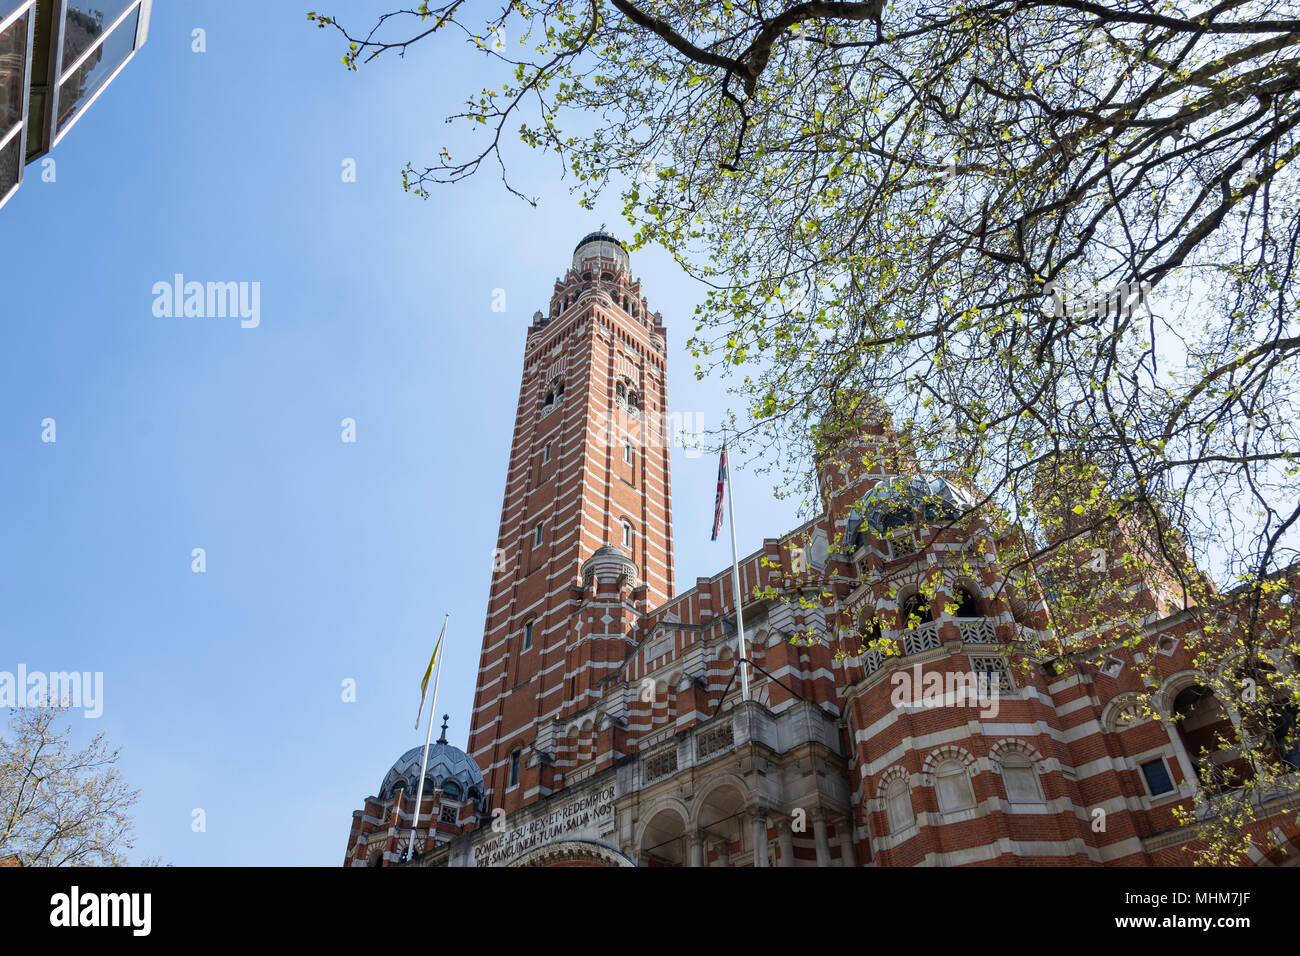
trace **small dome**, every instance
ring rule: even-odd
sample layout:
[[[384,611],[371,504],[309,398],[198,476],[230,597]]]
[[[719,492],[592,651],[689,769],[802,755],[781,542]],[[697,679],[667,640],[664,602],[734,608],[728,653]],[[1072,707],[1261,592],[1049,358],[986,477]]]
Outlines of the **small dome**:
[[[638,568],[630,555],[619,546],[607,544],[597,549],[581,566],[581,574],[584,587],[596,580],[607,583],[616,581],[620,576],[627,575],[634,583],[638,577]]]
[[[865,521],[877,533],[915,521],[920,514],[923,521],[952,520],[973,507],[975,502],[965,490],[944,478],[936,476],[915,475],[898,477],[881,481],[868,494],[865,504]]]
[[[429,793],[430,787],[443,789],[445,795],[454,799],[472,800],[481,806],[486,795],[482,772],[473,759],[462,750],[445,741],[445,723],[443,737],[428,747],[428,759],[425,774],[427,782],[425,792]],[[396,761],[385,776],[379,792],[380,799],[391,799],[396,789],[402,789],[412,796],[418,791],[422,758],[422,747],[409,749]]]
[[[602,260],[609,264],[605,268],[628,271],[630,261],[627,251],[619,239],[612,234],[602,229],[585,235],[575,248],[573,258],[573,269],[581,273],[602,271],[600,265]]]

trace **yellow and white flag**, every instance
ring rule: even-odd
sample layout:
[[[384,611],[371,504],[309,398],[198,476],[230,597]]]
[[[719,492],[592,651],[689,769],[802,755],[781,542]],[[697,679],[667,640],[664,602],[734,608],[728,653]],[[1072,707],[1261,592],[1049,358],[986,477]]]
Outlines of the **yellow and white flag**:
[[[422,718],[423,706],[426,697],[429,680],[434,670],[438,657],[446,628],[446,619],[444,624],[421,682],[421,693],[420,706],[415,727],[417,729]]]

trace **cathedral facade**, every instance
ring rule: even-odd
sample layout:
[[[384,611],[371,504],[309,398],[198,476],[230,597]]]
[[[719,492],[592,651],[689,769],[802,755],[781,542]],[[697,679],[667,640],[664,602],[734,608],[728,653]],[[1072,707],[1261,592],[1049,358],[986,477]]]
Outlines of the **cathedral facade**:
[[[966,512],[973,499],[958,481],[914,472],[884,417],[848,437],[843,454],[817,463],[823,513],[740,560],[745,663],[741,665],[731,567],[680,590],[674,575],[665,328],[630,272],[629,255],[615,237],[599,231],[584,238],[528,333],[467,752],[440,740],[430,750],[414,854],[407,856],[422,754],[419,747],[401,756],[353,819],[344,861],[347,866],[657,866],[1184,865],[1198,833],[1185,814],[1214,814],[1216,794],[1202,792],[1202,761],[1233,762],[1213,742],[1237,721],[1233,707],[1207,690],[1206,664],[1188,646],[1207,618],[1241,620],[1238,594],[1216,594],[1211,607],[1188,607],[1181,589],[1118,558],[1131,549],[1120,528],[1086,559],[1094,564],[1114,552],[1107,593],[1121,597],[1139,638],[1113,641],[1106,631],[1066,654],[1047,586],[1004,566],[1018,532],[987,525]],[[1277,866],[1300,860],[1300,788],[1280,786],[1257,797],[1251,862]],[[1269,666],[1290,672],[1297,621],[1290,601],[1267,611],[1292,637],[1267,650]],[[1300,768],[1293,715],[1277,736],[1284,758]],[[751,668],[747,700],[737,667]]]

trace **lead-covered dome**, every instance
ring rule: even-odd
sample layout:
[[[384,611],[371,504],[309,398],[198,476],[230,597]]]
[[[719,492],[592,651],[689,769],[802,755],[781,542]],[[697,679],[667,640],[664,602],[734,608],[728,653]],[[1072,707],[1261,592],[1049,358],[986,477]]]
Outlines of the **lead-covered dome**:
[[[595,551],[581,566],[581,574],[584,587],[596,581],[603,583],[613,583],[625,575],[631,582],[636,582],[638,575],[638,567],[629,554],[619,546],[606,544]]]
[[[911,475],[882,480],[868,493],[864,505],[866,523],[877,533],[916,521],[952,520],[974,507],[974,499],[964,489],[945,478],[937,476]]]
[[[607,271],[611,266],[625,271],[629,271],[629,255],[619,238],[602,229],[585,235],[575,248],[573,259],[573,269],[580,273]],[[596,267],[604,261],[605,270]]]
[[[485,790],[482,772],[473,759],[461,749],[447,743],[445,736],[446,726],[444,722],[443,734],[438,741],[429,745],[424,789],[426,794],[440,788],[446,798],[457,800],[471,800],[482,808]],[[422,747],[415,747],[403,754],[393,765],[384,778],[379,795],[380,799],[390,799],[399,788],[412,797],[418,790],[422,758]]]

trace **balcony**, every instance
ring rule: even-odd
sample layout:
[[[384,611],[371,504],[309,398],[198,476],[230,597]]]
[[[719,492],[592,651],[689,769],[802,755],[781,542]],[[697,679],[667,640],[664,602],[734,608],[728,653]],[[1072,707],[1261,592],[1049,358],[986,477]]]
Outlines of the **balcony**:
[[[749,744],[758,743],[779,754],[807,743],[820,743],[833,753],[843,755],[835,716],[809,701],[800,701],[775,715],[758,701],[737,702],[724,712],[685,731],[673,733],[667,740],[658,734],[648,735],[639,742],[644,749],[642,756],[619,767],[620,789],[622,793],[671,778],[678,773],[738,750],[747,750]]]
[[[940,648],[942,643],[939,633],[939,622],[928,621],[902,633],[902,655],[891,655],[875,649],[866,650],[856,657],[857,663],[863,667],[867,676],[880,669],[889,658],[908,657]],[[997,643],[997,636],[992,622],[987,618],[955,618],[963,644],[988,645]],[[1037,638],[1022,628],[1021,639],[1032,642],[1037,647]]]

